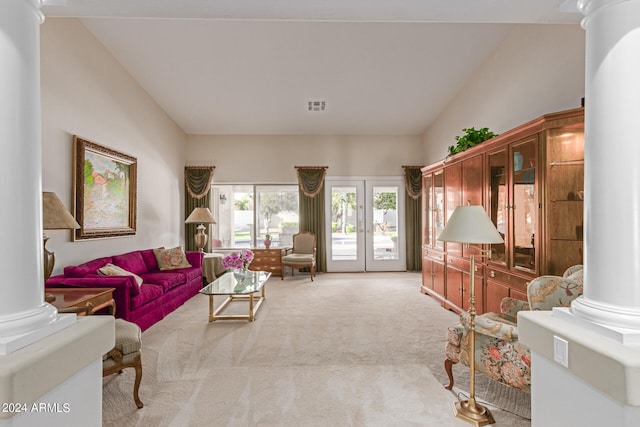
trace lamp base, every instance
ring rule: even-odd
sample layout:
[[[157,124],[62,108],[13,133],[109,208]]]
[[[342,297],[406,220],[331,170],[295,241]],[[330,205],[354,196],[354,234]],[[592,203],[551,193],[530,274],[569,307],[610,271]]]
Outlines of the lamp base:
[[[200,224],[196,229],[197,231],[194,237],[196,247],[199,252],[204,252],[204,249],[203,249],[206,245],[207,241],[207,237],[208,237],[205,232],[206,227],[202,224]]]
[[[476,426],[483,426],[496,423],[493,417],[487,408],[474,402],[472,403],[468,400],[456,402],[453,405],[454,412],[456,417]]]

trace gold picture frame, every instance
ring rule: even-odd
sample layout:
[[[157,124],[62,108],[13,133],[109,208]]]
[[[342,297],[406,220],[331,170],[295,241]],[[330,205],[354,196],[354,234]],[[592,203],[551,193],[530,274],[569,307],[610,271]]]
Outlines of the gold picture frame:
[[[74,143],[73,183],[74,189],[74,216],[81,228],[75,230],[73,241],[79,240],[116,237],[132,235],[136,235],[136,204],[137,158],[103,146],[75,135],[73,139]]]

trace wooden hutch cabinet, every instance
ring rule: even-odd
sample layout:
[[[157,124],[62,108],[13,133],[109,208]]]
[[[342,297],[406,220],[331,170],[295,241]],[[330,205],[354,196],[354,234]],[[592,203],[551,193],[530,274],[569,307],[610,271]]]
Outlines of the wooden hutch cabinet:
[[[443,244],[435,239],[443,227],[442,212],[445,223],[456,207],[462,204],[483,205],[492,221],[505,240],[505,244],[491,245],[491,258],[476,256],[476,308],[478,313],[499,311],[501,298],[509,296],[526,300],[526,286],[531,279],[544,274],[561,274],[569,266],[582,263],[583,252],[584,120],[583,108],[546,115],[506,132],[464,152],[423,168],[423,277],[422,292],[432,295],[445,307],[458,312],[468,309],[470,274],[469,249],[458,243]]]

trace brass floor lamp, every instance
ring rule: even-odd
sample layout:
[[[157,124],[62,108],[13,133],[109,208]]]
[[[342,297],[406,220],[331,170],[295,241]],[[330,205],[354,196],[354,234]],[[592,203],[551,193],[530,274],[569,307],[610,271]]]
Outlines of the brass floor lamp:
[[[447,221],[445,228],[437,238],[439,241],[464,243],[469,248],[471,244],[496,244],[505,242],[487,215],[482,206],[458,206]],[[475,399],[475,294],[474,286],[475,266],[475,254],[470,254],[470,306],[469,310],[470,324],[469,338],[470,342],[470,358],[469,362],[470,376],[470,383],[469,400],[454,402],[454,412],[457,417],[477,426],[482,426],[495,423],[493,417],[487,408],[477,403]],[[481,252],[481,257],[489,256],[490,252],[474,246]]]

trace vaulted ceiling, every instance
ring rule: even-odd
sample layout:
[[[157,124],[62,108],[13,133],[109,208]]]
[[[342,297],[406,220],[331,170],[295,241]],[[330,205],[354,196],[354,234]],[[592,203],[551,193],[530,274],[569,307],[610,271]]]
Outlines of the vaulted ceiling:
[[[274,0],[46,0],[42,9],[47,19],[76,16],[187,134],[422,134],[473,74],[511,31],[517,31],[518,25],[578,24],[581,17],[573,0]],[[324,111],[312,111],[320,108],[314,101],[324,102]]]

